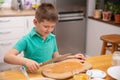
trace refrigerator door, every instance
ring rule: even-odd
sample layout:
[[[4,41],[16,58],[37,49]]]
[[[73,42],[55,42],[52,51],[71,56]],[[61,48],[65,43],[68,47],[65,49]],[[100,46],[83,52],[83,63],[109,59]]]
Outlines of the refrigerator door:
[[[68,12],[69,13],[64,12],[66,13],[61,13],[59,16],[59,22],[57,24],[54,32],[56,36],[57,40],[58,47],[60,54],[69,53],[73,53],[73,54],[81,52],[84,53],[85,51],[85,19],[82,15],[84,14],[79,11],[77,12],[70,13]]]

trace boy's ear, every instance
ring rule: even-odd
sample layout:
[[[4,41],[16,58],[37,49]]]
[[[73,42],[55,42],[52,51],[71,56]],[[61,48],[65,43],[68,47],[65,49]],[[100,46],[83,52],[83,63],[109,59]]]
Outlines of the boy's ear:
[[[38,22],[36,18],[33,20],[34,25],[35,24],[39,23]]]

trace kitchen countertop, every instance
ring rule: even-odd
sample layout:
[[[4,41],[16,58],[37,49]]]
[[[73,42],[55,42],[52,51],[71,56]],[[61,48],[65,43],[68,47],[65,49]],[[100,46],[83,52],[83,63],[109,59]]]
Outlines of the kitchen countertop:
[[[9,17],[22,16],[34,16],[35,14],[35,10],[30,9],[32,10],[20,10],[22,11],[13,10],[9,8],[2,8],[2,10],[0,10],[0,17]]]

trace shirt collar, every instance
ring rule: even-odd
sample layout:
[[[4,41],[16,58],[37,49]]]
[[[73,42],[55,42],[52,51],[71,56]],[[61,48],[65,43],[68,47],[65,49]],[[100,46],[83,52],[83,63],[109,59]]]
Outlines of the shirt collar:
[[[40,35],[36,32],[36,28],[34,27],[33,26],[31,33],[31,37],[33,37],[37,35],[38,36],[43,39],[41,35]],[[55,37],[55,35],[51,33],[47,36],[46,40],[48,40],[53,37]]]

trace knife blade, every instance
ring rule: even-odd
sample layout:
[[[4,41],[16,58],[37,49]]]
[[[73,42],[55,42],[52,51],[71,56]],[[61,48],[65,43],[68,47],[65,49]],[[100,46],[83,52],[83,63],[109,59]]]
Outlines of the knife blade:
[[[54,58],[45,62],[41,63],[40,62],[40,66],[43,66],[50,63],[60,61],[65,59],[66,57],[71,55],[73,53],[68,53],[63,55],[62,55],[59,57]]]

